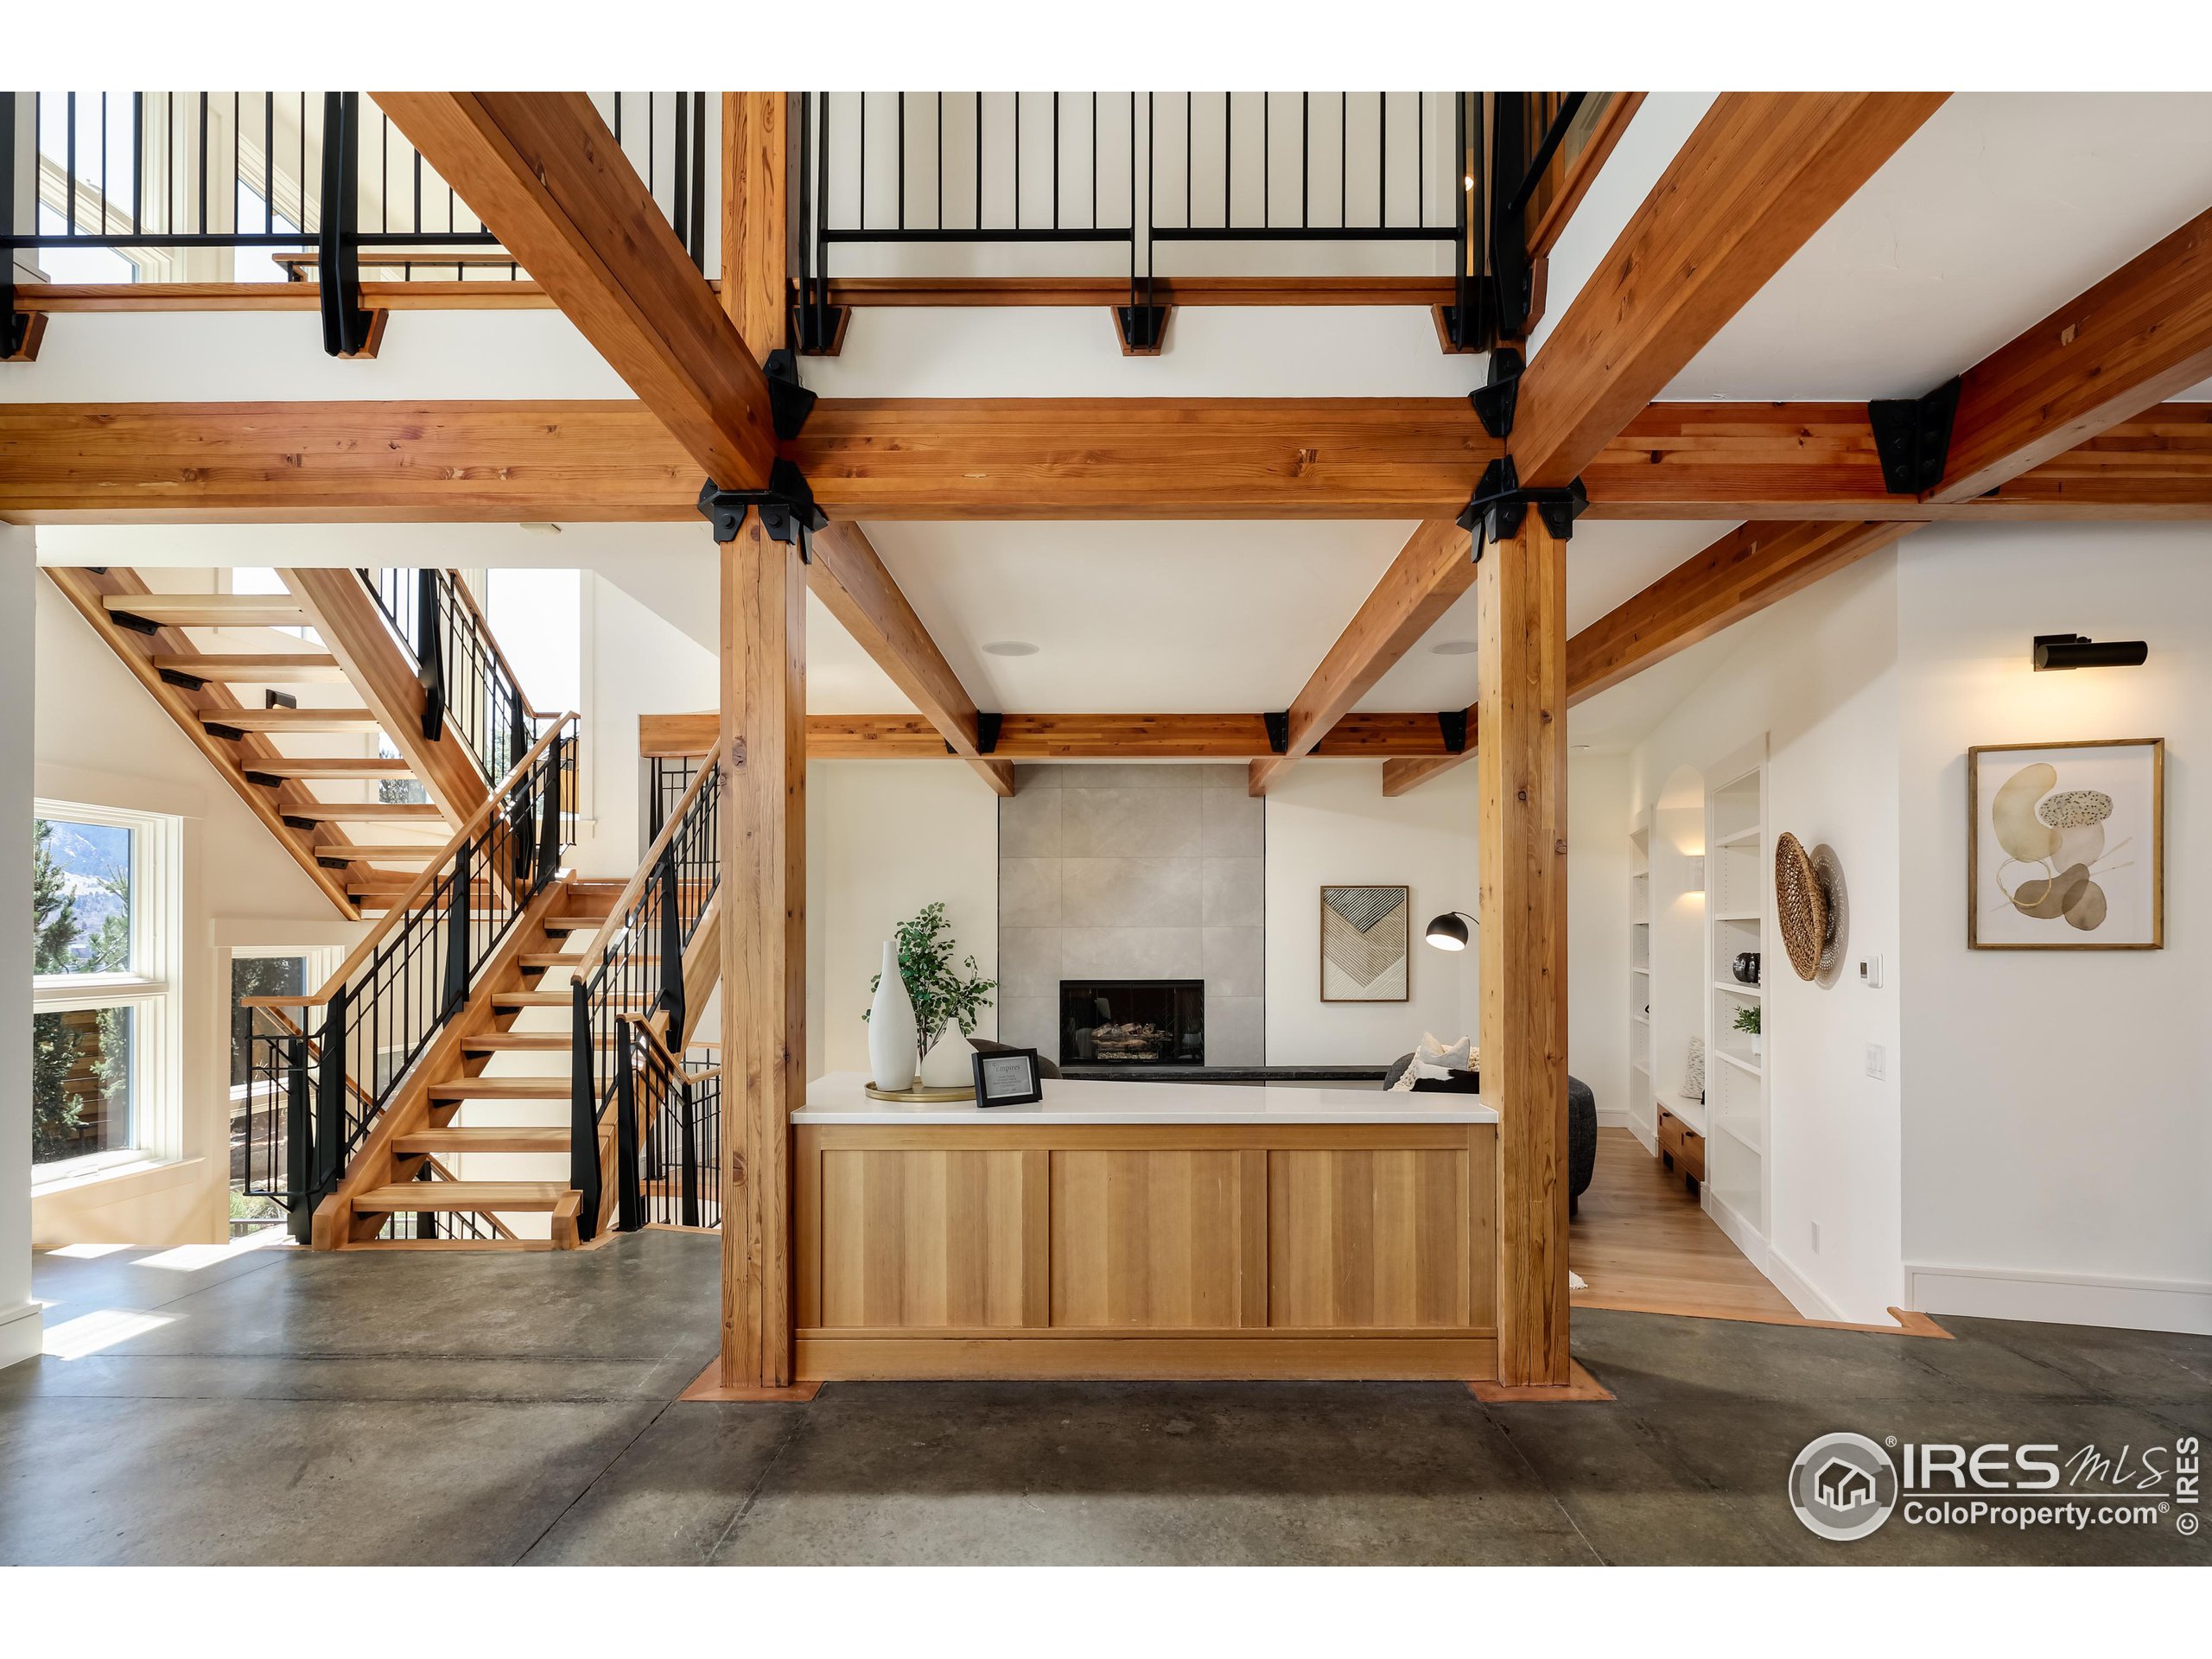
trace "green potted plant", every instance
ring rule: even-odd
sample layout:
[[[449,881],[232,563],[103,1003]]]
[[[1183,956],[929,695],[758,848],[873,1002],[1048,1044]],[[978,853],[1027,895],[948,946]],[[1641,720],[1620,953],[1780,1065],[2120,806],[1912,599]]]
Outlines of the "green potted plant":
[[[954,1023],[963,1036],[974,1033],[981,1010],[991,1007],[995,982],[982,977],[971,954],[955,965],[956,943],[942,902],[935,902],[898,926],[893,951],[914,1013],[917,1071]],[[880,987],[881,973],[871,979],[871,995]],[[961,1081],[968,1075],[963,1063]]]
[[[1732,1022],[1734,1029],[1749,1034],[1751,1057],[1755,1062],[1762,1059],[1761,1011],[1758,1006],[1746,1006],[1737,1008]]]

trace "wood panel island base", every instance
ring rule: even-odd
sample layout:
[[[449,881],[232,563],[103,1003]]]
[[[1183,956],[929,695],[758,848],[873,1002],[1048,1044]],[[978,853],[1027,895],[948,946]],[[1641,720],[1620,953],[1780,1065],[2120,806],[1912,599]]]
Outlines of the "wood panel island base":
[[[797,1372],[801,1378],[1265,1378],[1478,1379],[1496,1377],[1496,1114],[1472,1096],[1052,1079],[1029,1106],[907,1108],[868,1098],[858,1073],[817,1078],[792,1118],[796,1157]]]

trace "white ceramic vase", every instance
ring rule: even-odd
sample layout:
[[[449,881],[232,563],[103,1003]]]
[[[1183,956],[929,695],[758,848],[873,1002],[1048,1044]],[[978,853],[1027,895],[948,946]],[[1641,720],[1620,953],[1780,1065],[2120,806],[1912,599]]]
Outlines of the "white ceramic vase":
[[[975,1051],[955,1021],[950,1025],[920,1065],[921,1084],[929,1088],[957,1088],[973,1084],[972,1056]]]
[[[883,944],[880,977],[869,1014],[868,1042],[873,1083],[880,1090],[898,1091],[911,1089],[915,1082],[918,1032],[912,1006],[899,968],[893,944],[887,941]]]
[[[1763,1058],[1763,1041],[1761,1033],[1754,1033],[1750,1034],[1750,1042],[1751,1056],[1754,1062],[1760,1062]]]

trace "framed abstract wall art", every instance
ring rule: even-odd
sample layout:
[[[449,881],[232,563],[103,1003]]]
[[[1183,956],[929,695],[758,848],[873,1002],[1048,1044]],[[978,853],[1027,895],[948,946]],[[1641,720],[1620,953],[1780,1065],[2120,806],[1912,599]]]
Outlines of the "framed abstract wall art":
[[[1409,1001],[1409,888],[1405,886],[1325,886],[1321,887],[1320,927],[1320,993],[1323,1002],[1403,1001]]]
[[[1973,949],[2163,949],[2163,739],[1980,746],[1968,750],[1968,944]]]

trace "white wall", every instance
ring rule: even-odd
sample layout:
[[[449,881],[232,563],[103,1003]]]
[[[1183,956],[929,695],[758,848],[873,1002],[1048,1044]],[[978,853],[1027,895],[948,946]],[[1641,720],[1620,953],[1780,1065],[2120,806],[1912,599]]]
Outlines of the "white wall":
[[[34,1236],[41,1245],[96,1240],[151,1245],[217,1242],[227,1236],[229,950],[242,946],[308,947],[350,945],[365,929],[343,918],[48,580],[37,578],[21,610],[35,609],[38,667],[35,715],[35,793],[44,798],[180,817],[183,822],[179,971],[180,1085],[169,1160],[160,1165],[42,1191],[33,1202]]]
[[[1635,1103],[1628,1095],[1628,1002],[1625,943],[1629,924],[1628,762],[1624,754],[1571,754],[1568,770],[1568,825],[1569,1072],[1592,1089],[1601,1126],[1627,1125]],[[1611,976],[1575,971],[1583,961],[1621,961],[1624,969]]]
[[[31,1010],[29,1006],[34,744],[30,723],[16,719],[0,722],[0,973],[20,990],[0,1004],[0,1368],[36,1355],[41,1340],[40,1312],[30,1298]],[[34,634],[35,586],[45,585],[34,569],[33,531],[24,527],[0,524],[0,700],[20,711],[33,696],[35,644],[42,655],[44,641]]]
[[[1897,768],[1899,725],[1896,555],[1885,551],[1739,626],[1711,674],[1659,721],[1632,755],[1630,797],[1616,832],[1624,838],[1631,814],[1655,799],[1679,766],[1705,770],[1764,732],[1770,743],[1768,838],[1788,830],[1809,847],[1825,842],[1840,853],[1850,893],[1850,952],[1899,956]],[[1903,1297],[1899,1212],[1898,973],[1878,992],[1847,982],[1827,988],[1796,979],[1772,939],[1764,977],[1770,1096],[1768,1270],[1811,1313],[1878,1321]],[[1607,988],[1626,982],[1625,927],[1570,968],[1573,982],[1595,974]],[[1879,1043],[1891,1057],[1886,1083],[1865,1077],[1866,1046]],[[1679,1084],[1680,1052],[1662,1052],[1656,1084]]]
[[[635,870],[643,845],[638,715],[712,710],[720,705],[716,655],[605,577],[585,572],[585,656],[584,762],[591,817],[571,857],[574,868],[588,876],[626,878]]]
[[[1478,908],[1475,767],[1466,764],[1405,795],[1389,798],[1382,794],[1381,762],[1311,759],[1295,768],[1267,796],[1267,1064],[1278,1066],[1384,1064],[1413,1048],[1425,1031],[1450,1042],[1476,1031],[1478,952],[1445,953],[1427,945],[1421,936],[1427,918],[1446,910]],[[1324,884],[1406,884],[1410,889],[1410,1001],[1389,1003],[1323,1003],[1320,1000],[1319,889]]]
[[[2209,817],[2203,757],[2212,749],[2212,530],[2199,524],[1933,526],[1901,544],[1902,797],[1905,1073],[1904,1231],[1915,1306],[1942,1312],[2212,1332],[2212,887],[2203,869]],[[2165,949],[2153,952],[1969,951],[1965,942],[1966,749],[1986,743],[2148,737],[2166,739]],[[2028,658],[2033,634],[2062,630],[2150,644],[2141,668],[2034,674]]]
[[[807,771],[808,1076],[868,1069],[864,1013],[884,944],[899,924],[931,902],[943,900],[962,958],[972,954],[983,977],[996,977],[998,798],[966,766],[905,761],[830,760],[810,762]],[[976,1035],[996,1033],[995,1009],[983,1014]]]

